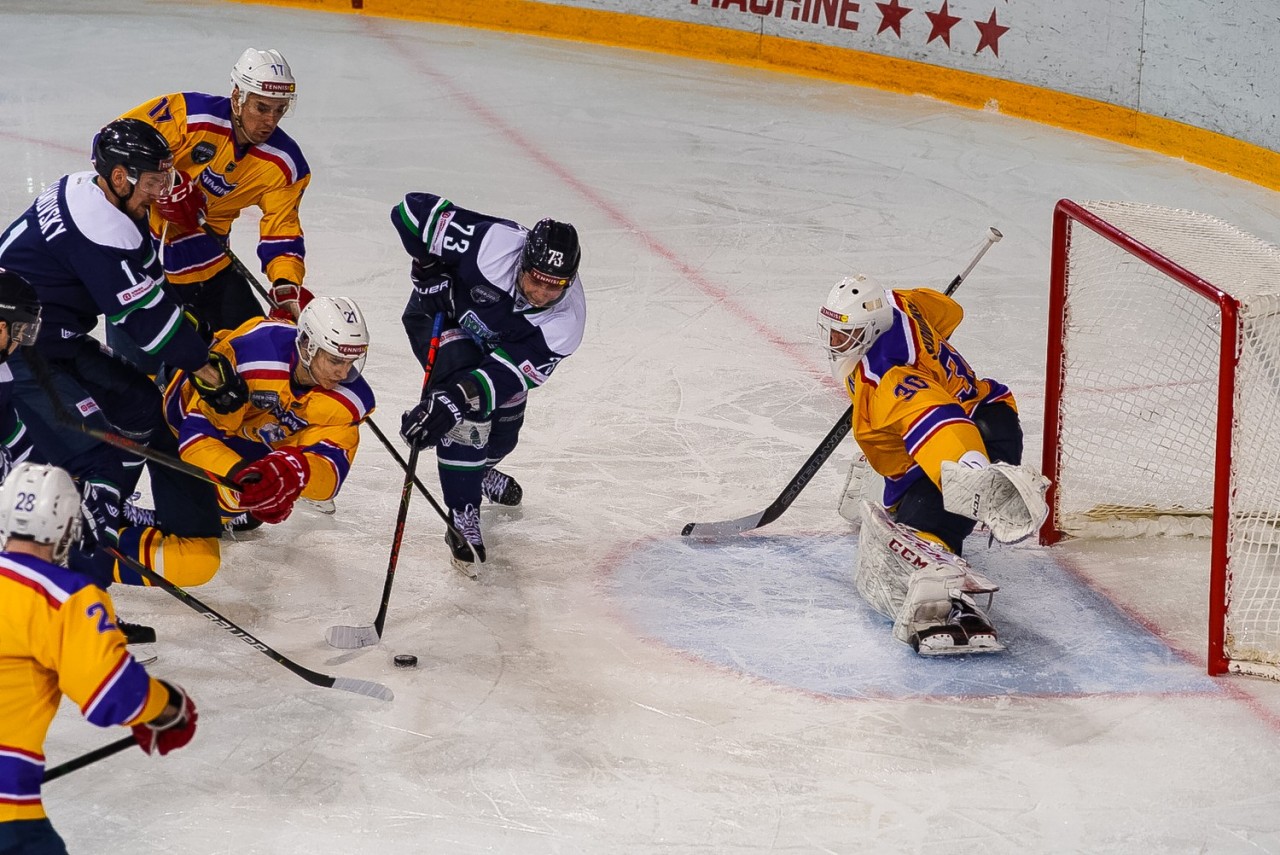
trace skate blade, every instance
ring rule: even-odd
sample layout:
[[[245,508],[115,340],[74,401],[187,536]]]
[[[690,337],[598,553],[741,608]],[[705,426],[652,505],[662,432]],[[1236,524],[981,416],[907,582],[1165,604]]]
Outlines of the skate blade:
[[[128,644],[127,649],[130,654],[138,664],[145,666],[153,664],[159,659],[155,648],[152,644],[146,643],[129,645]]]
[[[471,579],[478,579],[478,571],[474,562],[463,561],[455,558],[451,558],[451,563],[454,569]]]
[[[940,656],[973,655],[995,653],[1005,650],[1005,646],[998,641],[992,640],[988,643],[982,642],[959,645],[933,645],[922,644],[917,652],[920,656],[933,657]]]

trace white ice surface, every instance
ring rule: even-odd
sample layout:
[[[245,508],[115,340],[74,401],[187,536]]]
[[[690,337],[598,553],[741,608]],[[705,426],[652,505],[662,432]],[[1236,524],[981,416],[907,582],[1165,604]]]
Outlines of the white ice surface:
[[[733,518],[765,507],[846,407],[815,343],[815,308],[837,277],[862,269],[893,285],[946,284],[994,224],[1006,234],[959,292],[970,316],[955,338],[975,367],[1010,384],[1021,402],[1031,460],[1040,455],[1050,212],[1057,198],[1124,198],[1207,211],[1272,241],[1280,237],[1276,195],[1241,181],[1145,152],[935,101],[630,51],[398,21],[208,2],[7,0],[0,11],[0,208],[7,223],[59,174],[84,168],[93,130],[143,99],[174,90],[228,91],[227,68],[245,46],[281,48],[301,82],[297,114],[286,120],[315,173],[303,206],[311,288],[360,300],[375,338],[367,369],[388,433],[417,393],[417,368],[399,325],[408,267],[387,215],[406,190],[434,190],[465,206],[530,223],[547,214],[576,223],[583,237],[590,318],[584,347],[533,397],[521,445],[506,466],[525,486],[526,507],[515,513],[484,512],[491,562],[476,582],[450,571],[437,517],[414,499],[383,645],[342,654],[323,643],[329,624],[370,622],[377,610],[402,474],[369,431],[333,518],[300,509],[288,523],[226,546],[224,570],[196,595],[277,649],[317,671],[386,682],[397,694],[390,704],[311,686],[158,591],[113,590],[122,613],[159,629],[157,674],[186,685],[201,709],[196,742],[164,760],[128,751],[49,786],[46,806],[74,853],[241,853],[1242,852],[1280,852],[1280,685],[1240,678],[1213,681],[1211,690],[1069,691],[1011,657],[991,692],[954,693],[926,681],[887,693],[818,692],[801,676],[821,672],[833,657],[882,681],[899,677],[887,630],[857,602],[842,566],[853,550],[835,506],[849,444],[762,538],[697,552],[677,541],[684,522]],[[1018,612],[1063,575],[1088,594],[1044,614],[1056,637],[1099,592],[1174,652],[1178,679],[1194,688],[1204,667],[1205,547],[1182,541],[992,552],[1017,653],[1044,658]],[[739,650],[737,666],[707,654],[741,610],[768,665],[793,661],[795,672],[763,677]],[[47,741],[51,765],[118,737],[87,725],[66,706]],[[235,249],[253,263],[253,217],[235,227]],[[683,614],[686,648],[658,633]],[[417,653],[417,671],[393,670],[392,653]],[[829,630],[847,619],[851,637],[834,653]],[[1109,655],[1100,645],[1090,667],[1106,672]],[[638,578],[650,582],[651,602],[635,597]]]

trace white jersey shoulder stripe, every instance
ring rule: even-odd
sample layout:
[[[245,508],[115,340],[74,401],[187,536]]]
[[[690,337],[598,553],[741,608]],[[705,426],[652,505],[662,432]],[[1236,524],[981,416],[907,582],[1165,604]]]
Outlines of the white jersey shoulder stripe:
[[[135,250],[142,245],[143,235],[133,221],[107,199],[95,180],[98,176],[93,171],[68,175],[66,179],[65,200],[71,221],[82,234],[95,244],[116,249]]]

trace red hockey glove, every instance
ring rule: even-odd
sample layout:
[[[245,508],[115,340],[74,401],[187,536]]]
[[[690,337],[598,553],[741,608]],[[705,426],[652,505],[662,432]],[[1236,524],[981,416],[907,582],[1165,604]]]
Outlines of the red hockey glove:
[[[294,447],[282,447],[240,469],[232,478],[240,487],[242,504],[255,517],[266,523],[275,524],[283,521],[290,515],[293,505],[301,493],[309,477],[309,464],[300,448]]]
[[[274,320],[296,321],[301,312],[310,303],[314,296],[306,287],[283,278],[275,280],[270,291],[271,300],[274,305],[268,316]]]
[[[196,183],[179,171],[177,185],[166,195],[156,200],[155,205],[161,217],[177,226],[184,232],[194,232],[200,230],[206,216],[206,200],[203,192]]]
[[[179,686],[160,680],[169,693],[169,703],[165,710],[175,706],[178,712],[167,714],[163,712],[152,721],[132,726],[133,736],[143,751],[150,755],[158,753],[163,756],[188,744],[194,736],[198,717],[194,703]]]

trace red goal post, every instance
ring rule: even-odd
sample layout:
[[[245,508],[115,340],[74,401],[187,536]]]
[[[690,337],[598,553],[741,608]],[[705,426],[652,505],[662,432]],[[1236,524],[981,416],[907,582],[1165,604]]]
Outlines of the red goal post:
[[[1233,671],[1280,679],[1280,249],[1214,217],[1190,211],[1124,202],[1060,202],[1056,206],[1053,226],[1043,472],[1054,481],[1048,496],[1050,515],[1041,531],[1041,543],[1051,544],[1066,536],[1131,537],[1162,534],[1210,536],[1208,673]]]

